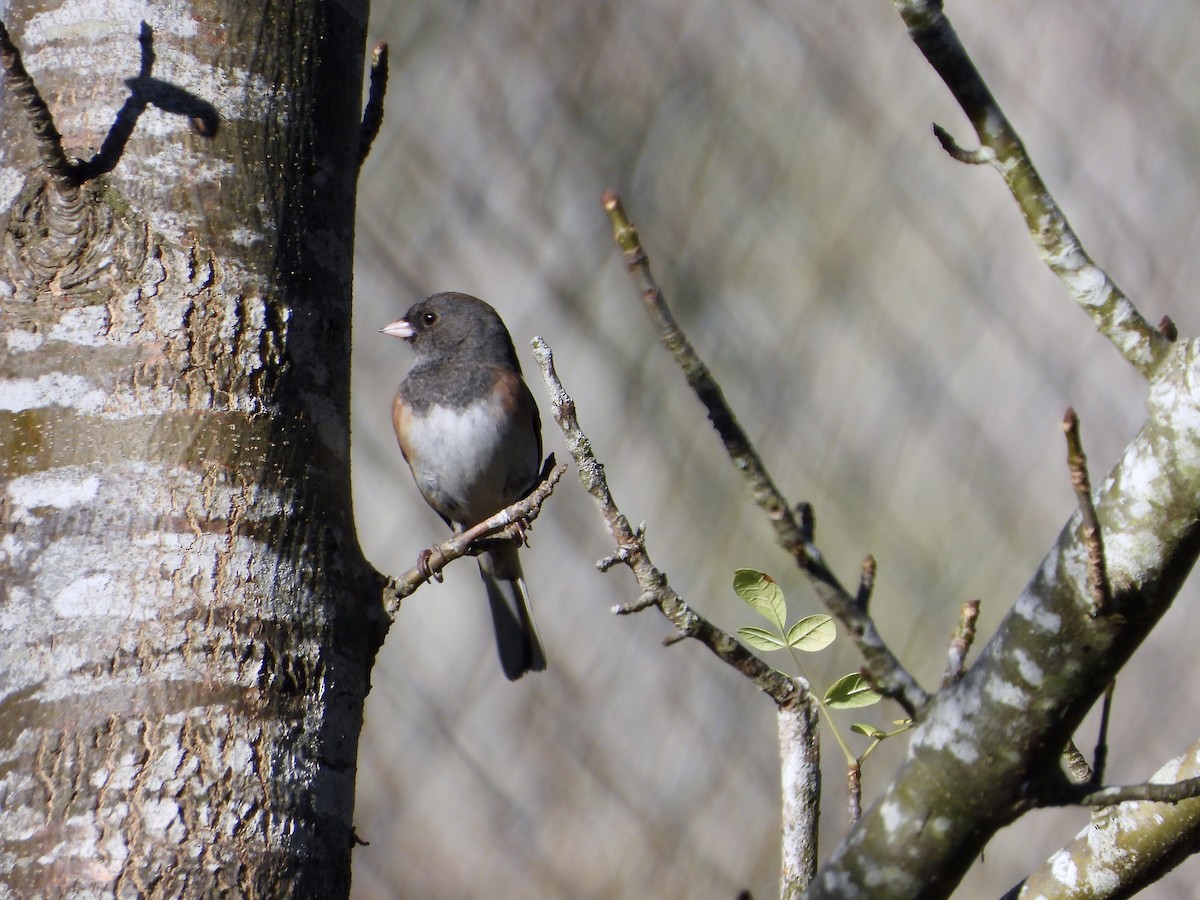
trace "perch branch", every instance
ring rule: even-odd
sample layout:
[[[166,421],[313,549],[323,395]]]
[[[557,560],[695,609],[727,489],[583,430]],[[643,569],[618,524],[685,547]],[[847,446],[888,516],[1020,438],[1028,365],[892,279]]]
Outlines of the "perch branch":
[[[842,622],[864,658],[870,678],[880,691],[900,703],[912,717],[930,698],[885,644],[860,598],[846,590],[828,567],[812,538],[812,516],[798,516],[773,481],[764,464],[724,398],[723,392],[676,322],[651,271],[637,232],[628,218],[616,193],[606,191],[602,203],[611,220],[614,238],[639,289],[661,339],[683,371],[689,385],[706,408],[709,417],[735,467],[745,476],[753,498],[775,528],[777,539],[809,577],[826,607]]]
[[[450,539],[429,549],[421,554],[423,562],[400,575],[387,581],[382,598],[386,614],[393,619],[403,600],[432,578],[437,578],[439,574],[450,562],[477,551],[479,542],[500,540],[523,540],[524,526],[537,518],[543,505],[566,470],[565,466],[555,466],[552,454],[543,468],[538,484],[526,497],[470,528],[456,534]]]
[[[1036,170],[1022,142],[964,48],[938,0],[892,0],[913,41],[946,84],[975,129],[981,146],[976,152],[963,149],[943,127],[934,128],[941,144],[954,159],[974,164],[989,162],[1003,177],[1019,207],[1043,260],[1056,274],[1096,326],[1143,376],[1149,378],[1168,355],[1170,339],[1145,319],[1104,270],[1092,260]]]

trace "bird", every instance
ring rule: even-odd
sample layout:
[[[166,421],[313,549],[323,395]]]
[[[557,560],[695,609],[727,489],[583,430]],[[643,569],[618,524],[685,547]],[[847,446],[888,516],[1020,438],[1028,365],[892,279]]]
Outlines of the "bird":
[[[523,377],[511,336],[495,309],[484,301],[464,293],[448,292],[433,294],[415,304],[401,318],[383,327],[381,333],[407,341],[414,353],[413,364],[396,391],[392,412],[394,429],[403,456],[426,503],[456,532],[461,532],[527,495],[537,483],[541,465],[542,445],[540,418],[535,401]],[[509,681],[546,668],[545,655],[535,627],[516,543],[511,541],[482,551],[477,558],[490,606],[501,666]]]

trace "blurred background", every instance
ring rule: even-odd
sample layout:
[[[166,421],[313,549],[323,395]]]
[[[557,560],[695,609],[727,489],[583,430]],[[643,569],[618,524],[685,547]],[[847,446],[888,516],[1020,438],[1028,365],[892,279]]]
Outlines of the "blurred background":
[[[972,147],[971,129],[887,2],[518,0],[375,2],[369,34],[392,47],[384,129],[362,171],[356,265],[354,456],[356,519],[366,553],[381,570],[398,573],[447,532],[419,498],[390,432],[390,396],[412,360],[405,346],[376,332],[426,293],[456,289],[488,299],[507,321],[542,409],[547,450],[568,459],[527,346],[534,334],[546,337],[624,513],[647,526],[651,556],[690,604],[728,630],[756,620],[729,587],[735,567],[759,567],[781,580],[794,616],[820,611],[810,589],[778,548],[672,360],[658,345],[599,208],[603,188],[620,192],[682,326],[712,369],[786,495],[815,504],[818,543],[845,583],[856,584],[861,558],[873,552],[880,567],[873,609],[884,636],[925,686],[935,688],[961,600],[982,598],[981,641],[992,632],[1074,508],[1059,421],[1068,404],[1078,409],[1095,478],[1113,464],[1142,421],[1144,387],[1042,264],[997,173],[951,162],[930,133],[935,120]],[[544,510],[523,559],[551,669],[511,685],[500,673],[479,575],[467,560],[404,603],[375,670],[358,776],[354,898],[733,897],[740,889],[777,896],[779,779],[773,704],[699,645],[660,646],[671,630],[655,611],[617,619],[610,608],[638,596],[627,570],[595,571],[612,545],[572,469]],[[1196,244],[1200,143],[1200,11],[1191,0],[1044,2],[949,4],[956,27],[1086,246],[1153,322],[1169,313],[1186,336],[1200,332]],[[1191,583],[1117,686],[1109,780],[1139,781],[1198,737],[1197,717],[1173,687],[1195,679],[1196,589]],[[958,893],[962,897],[998,896],[1086,825],[1081,811],[1039,812],[997,836]],[[846,831],[845,761],[826,732],[822,857]],[[806,667],[820,689],[859,664],[842,641]],[[871,756],[863,780],[868,804],[906,749],[899,737]],[[1155,888],[1155,897],[1194,897],[1195,862]],[[902,710],[886,704],[838,718],[886,727]],[[1094,714],[1078,743],[1094,745]]]

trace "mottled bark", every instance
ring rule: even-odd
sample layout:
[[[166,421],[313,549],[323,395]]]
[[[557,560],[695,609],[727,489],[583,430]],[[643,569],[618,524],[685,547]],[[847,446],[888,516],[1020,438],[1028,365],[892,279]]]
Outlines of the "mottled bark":
[[[348,892],[355,760],[370,661],[382,635],[376,600],[381,582],[358,553],[350,506],[348,434],[350,267],[366,3],[245,4],[221,1],[133,7],[68,2],[8,4],[8,26],[61,131],[81,184],[63,186],[44,173],[28,122],[13,102],[0,107],[0,657],[0,877],[18,896],[340,896]]]

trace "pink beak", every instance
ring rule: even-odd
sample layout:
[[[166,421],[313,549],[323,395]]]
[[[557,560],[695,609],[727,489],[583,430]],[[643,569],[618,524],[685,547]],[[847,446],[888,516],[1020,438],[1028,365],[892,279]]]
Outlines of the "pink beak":
[[[415,332],[411,325],[407,319],[402,318],[387,325],[380,329],[381,333],[397,338],[404,339],[408,339],[412,338]]]

